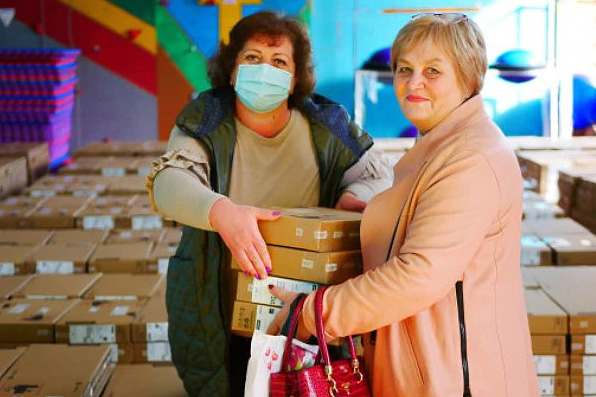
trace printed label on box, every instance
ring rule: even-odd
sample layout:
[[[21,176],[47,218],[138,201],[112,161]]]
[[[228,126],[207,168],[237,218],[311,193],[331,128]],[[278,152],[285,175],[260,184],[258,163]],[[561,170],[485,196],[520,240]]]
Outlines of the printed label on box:
[[[0,262],[0,276],[10,276],[15,275],[15,264],[12,262]]]
[[[132,228],[135,230],[158,229],[162,228],[163,224],[162,217],[158,215],[138,215],[132,217]]]
[[[146,328],[147,341],[151,342],[164,341],[168,342],[168,322],[161,322],[157,323],[147,323]]]
[[[17,304],[8,310],[9,313],[14,314],[20,314],[22,313],[29,308],[30,304],[26,303],[19,303],[21,304]]]
[[[314,267],[314,261],[312,260],[306,259],[302,259],[301,264],[302,267],[304,268],[313,269]]]
[[[341,231],[336,231],[334,232],[333,233],[333,239],[339,239],[343,237],[344,233]]]
[[[524,247],[522,246],[520,263],[523,265],[539,265],[540,263],[540,251],[534,250],[524,249]]]
[[[98,295],[93,298],[96,300],[106,301],[123,300],[137,300],[137,296],[127,295],[118,296],[108,295]]]
[[[129,306],[118,306],[114,307],[110,314],[112,316],[122,316],[127,314],[129,309]]]
[[[110,167],[104,167],[106,168],[102,168],[102,175],[105,176],[120,177],[125,176],[126,172],[124,168]]]
[[[587,394],[591,394],[596,393],[596,376],[584,376],[583,379],[584,384],[583,385],[583,393],[587,395]]]
[[[119,354],[119,349],[117,344],[115,343],[111,344],[110,345],[110,358],[113,363],[117,363],[118,362]]]
[[[303,229],[301,228],[296,228],[296,232],[295,233],[297,237],[302,237],[303,235]]]
[[[145,176],[150,174],[152,170],[152,168],[148,167],[137,168],[137,174],[141,176]]]
[[[272,295],[269,290],[268,285],[271,284],[288,291],[299,293],[309,293],[317,289],[319,285],[310,282],[298,281],[274,277],[269,277],[265,280],[261,280],[253,279],[252,284],[252,302],[278,306],[283,306],[283,302]]]
[[[536,369],[536,373],[539,375],[544,375],[555,374],[556,370],[556,356],[546,355],[533,355],[534,364]]]
[[[555,379],[554,376],[538,376],[538,386],[540,391],[542,395],[550,395],[554,394]]]
[[[69,325],[69,343],[74,344],[86,344],[109,343],[116,343],[116,329],[115,325],[106,325],[87,324],[83,325]]]
[[[325,272],[328,272],[326,273],[337,271],[338,267],[339,266],[335,263],[325,264]]]
[[[153,342],[151,343],[147,343],[147,360],[153,362],[157,361],[158,362],[171,361],[171,350],[168,342]]]
[[[166,274],[168,269],[169,262],[169,258],[159,258],[158,261],[158,273],[161,274]]]
[[[319,240],[326,239],[328,235],[327,231],[314,231],[313,236],[313,237],[315,240]]]
[[[74,274],[74,263],[71,261],[62,261],[40,260],[36,260],[36,272],[42,274]]]
[[[255,330],[259,330],[265,332],[277,313],[282,309],[279,308],[269,307],[258,305],[255,322]]]
[[[32,190],[31,189],[30,194],[32,197],[52,197],[56,195],[56,192],[51,190]]]
[[[585,354],[596,354],[596,335],[586,335],[585,338]]]
[[[83,229],[113,229],[115,225],[115,222],[113,217],[109,215],[99,215],[95,216],[83,216]]]
[[[583,356],[583,374],[586,375],[596,375],[596,356]]]

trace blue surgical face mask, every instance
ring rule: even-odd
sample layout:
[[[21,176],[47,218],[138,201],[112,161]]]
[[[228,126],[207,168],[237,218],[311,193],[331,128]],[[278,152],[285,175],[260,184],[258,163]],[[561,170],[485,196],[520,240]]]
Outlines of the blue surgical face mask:
[[[235,86],[235,90],[239,98],[244,105],[256,113],[267,113],[277,108],[282,102],[288,98],[292,78],[292,74],[288,72],[264,63],[259,64],[242,64],[238,65]]]

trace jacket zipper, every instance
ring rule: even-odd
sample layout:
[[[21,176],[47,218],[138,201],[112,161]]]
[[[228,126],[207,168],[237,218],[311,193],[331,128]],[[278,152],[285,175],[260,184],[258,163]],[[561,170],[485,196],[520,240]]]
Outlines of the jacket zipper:
[[[463,397],[471,397],[470,387],[469,382],[469,373],[467,353],[467,348],[466,331],[464,315],[463,288],[463,281],[457,281],[455,287],[456,285],[456,294],[458,310],[459,329],[461,345],[461,352],[462,366],[464,386]]]

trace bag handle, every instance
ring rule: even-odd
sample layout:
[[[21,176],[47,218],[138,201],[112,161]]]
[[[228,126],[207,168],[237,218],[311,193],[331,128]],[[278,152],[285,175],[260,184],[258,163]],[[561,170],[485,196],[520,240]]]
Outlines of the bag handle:
[[[332,367],[325,336],[323,321],[323,296],[328,287],[329,286],[322,286],[316,291],[315,300],[315,320],[317,332],[317,337],[319,345],[319,351],[322,355],[325,366],[325,372],[331,388],[336,390],[335,382],[332,378]],[[363,374],[360,372],[359,367],[360,363],[357,357],[352,335],[346,336],[350,352],[351,364],[354,373],[359,375],[361,382],[363,379]]]
[[[290,358],[292,342],[296,334],[297,330],[298,321],[301,314],[304,303],[307,295],[303,294],[298,297],[299,299],[293,312],[291,321],[290,326],[286,340],[284,351],[282,358],[282,370],[289,371],[288,364]]]

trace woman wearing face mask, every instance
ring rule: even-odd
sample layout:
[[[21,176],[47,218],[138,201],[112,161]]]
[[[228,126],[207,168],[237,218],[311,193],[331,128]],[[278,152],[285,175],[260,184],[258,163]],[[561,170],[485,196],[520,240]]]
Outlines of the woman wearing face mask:
[[[361,211],[370,197],[390,185],[390,169],[372,150],[372,138],[350,122],[344,108],[313,93],[314,79],[309,38],[301,25],[291,18],[271,12],[260,12],[240,20],[231,31],[229,44],[221,46],[218,53],[210,62],[209,73],[213,89],[203,92],[183,109],[170,136],[167,152],[156,161],[154,171],[148,179],[153,202],[161,213],[185,225],[181,244],[169,264],[166,297],[169,319],[169,334],[173,360],[188,392],[193,396],[242,396],[250,344],[249,340],[229,334],[230,322],[229,257],[226,247],[245,273],[260,279],[266,278],[272,267],[270,258],[257,226],[257,221],[273,221],[279,214],[265,209],[273,206],[290,207],[322,206]]]
[[[420,132],[419,140],[394,166],[394,185],[371,200],[363,214],[361,226],[361,243],[365,273],[325,291],[322,307],[325,331],[329,339],[355,334],[363,334],[366,363],[374,397],[535,397],[539,394],[534,366],[520,271],[520,237],[523,191],[519,166],[502,133],[490,120],[479,94],[487,68],[485,43],[478,26],[463,14],[424,14],[416,17],[400,30],[392,46],[391,57],[394,90],[401,110]],[[314,297],[312,293],[306,299],[300,320],[299,337],[306,339],[315,332]],[[273,287],[272,293],[288,303],[294,301],[296,295]],[[272,324],[268,332],[275,334],[283,323],[285,308]]]

